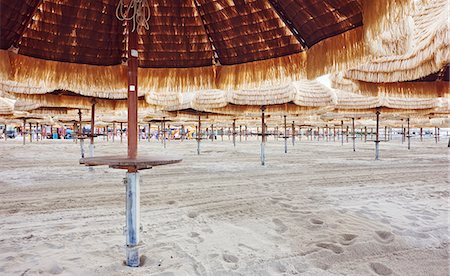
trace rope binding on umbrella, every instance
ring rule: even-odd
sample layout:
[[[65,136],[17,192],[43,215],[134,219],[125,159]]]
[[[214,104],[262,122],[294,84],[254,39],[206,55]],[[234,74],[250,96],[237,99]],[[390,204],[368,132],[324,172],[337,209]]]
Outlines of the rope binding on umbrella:
[[[124,21],[133,21],[133,27],[132,32],[136,31],[136,27],[143,27],[147,30],[149,30],[149,25],[148,20],[149,22],[151,14],[150,12],[150,8],[148,0],[120,0],[116,10],[116,16],[119,20]]]

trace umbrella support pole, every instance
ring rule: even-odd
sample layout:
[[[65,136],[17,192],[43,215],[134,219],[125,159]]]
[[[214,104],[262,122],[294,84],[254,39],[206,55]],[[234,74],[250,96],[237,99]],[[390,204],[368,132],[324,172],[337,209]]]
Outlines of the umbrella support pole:
[[[233,119],[232,129],[233,145],[235,149],[236,146],[236,126],[235,122],[236,124],[236,119]]]
[[[410,150],[411,142],[410,127],[410,120],[408,117],[407,122],[407,132],[408,146],[408,150]]]
[[[292,127],[292,145],[295,146],[295,123],[293,120]]]
[[[80,139],[80,144],[81,158],[85,158],[84,142],[84,139]]]
[[[434,127],[434,141],[437,145],[437,127]],[[24,144],[25,146],[25,142],[23,142]]]
[[[284,115],[284,153],[287,153],[287,138],[288,140],[287,133],[287,128],[286,119],[286,115]]]
[[[197,141],[197,154],[200,155],[200,144],[202,136],[201,133],[201,117],[199,114],[198,119],[198,124],[196,137]]]
[[[357,151],[356,150],[356,140],[355,125],[354,118],[352,118],[352,131],[353,147],[353,152]]]
[[[126,262],[127,266],[134,267],[138,267],[140,264],[140,258],[139,254],[140,240],[140,193],[139,172],[127,172],[126,177],[124,180],[124,183],[126,187],[126,224],[125,228],[126,238]]]
[[[379,142],[381,141],[375,141],[375,160],[379,160]]]
[[[261,139],[260,158],[262,167],[263,166],[265,166],[265,143],[266,139],[265,134],[266,129],[265,124],[265,116],[264,112],[265,110],[265,106],[262,106],[261,109],[261,127],[262,125]]]
[[[262,142],[261,144],[260,151],[260,155],[261,165],[264,166],[265,166],[265,143]],[[450,142],[449,143],[450,145]]]
[[[376,115],[376,131],[375,148],[375,160],[379,160],[379,127],[379,120],[380,112],[377,108]]]
[[[26,121],[24,118],[23,123],[23,128],[22,132],[23,140],[23,145],[25,145],[26,141],[26,134],[25,136],[26,130],[25,131],[26,125]]]

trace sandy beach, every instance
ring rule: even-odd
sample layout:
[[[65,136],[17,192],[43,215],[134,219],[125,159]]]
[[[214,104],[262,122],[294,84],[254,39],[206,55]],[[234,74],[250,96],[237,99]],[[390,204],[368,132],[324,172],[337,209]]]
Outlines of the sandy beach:
[[[226,136],[222,143],[219,136],[217,141],[203,141],[201,156],[196,155],[196,141],[169,141],[165,150],[159,141],[141,141],[138,148],[141,154],[168,152],[181,155],[184,162],[141,171],[141,209],[143,266],[136,268],[124,266],[125,253],[123,228],[125,221],[124,171],[97,166],[93,171],[78,164],[80,146],[69,140],[36,142],[22,146],[20,141],[0,141],[0,275],[7,275],[265,275],[449,275],[449,151],[446,136],[437,145],[431,137],[422,142],[413,139],[411,151],[399,139],[381,144],[380,161],[374,161],[374,143],[357,140],[356,152],[352,152],[352,143],[313,141],[300,141],[293,147],[289,139],[289,151],[285,155],[283,141],[268,137],[266,167],[259,164],[259,142],[253,137],[238,143],[235,149]],[[96,155],[126,154],[126,143],[107,143],[100,138],[95,147]]]

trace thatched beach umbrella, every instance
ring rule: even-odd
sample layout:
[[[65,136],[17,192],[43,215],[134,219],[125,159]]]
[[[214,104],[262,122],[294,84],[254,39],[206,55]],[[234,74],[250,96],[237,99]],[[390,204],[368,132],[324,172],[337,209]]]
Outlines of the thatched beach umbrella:
[[[303,75],[316,76],[321,74],[331,66],[343,65],[357,61],[364,56],[363,31],[375,31],[380,28],[377,20],[408,0],[352,0],[311,2],[301,1],[236,1],[220,2],[208,0],[196,1],[168,1],[158,0],[151,2],[139,0],[99,1],[52,0],[31,2],[23,0],[1,0],[2,13],[0,43],[1,54],[0,75],[9,90],[22,85],[33,87],[45,87],[51,90],[61,89],[98,96],[124,92],[125,86],[128,96],[128,154],[126,158],[100,158],[84,161],[89,165],[107,165],[128,170],[127,200],[127,265],[138,266],[139,218],[136,213],[139,209],[137,171],[153,165],[172,163],[179,160],[156,160],[137,156],[137,96],[143,91],[234,87],[247,83],[253,85],[263,80],[285,80]],[[127,66],[121,64],[126,59]],[[22,89],[21,93],[31,93]],[[138,88],[138,75],[141,83]]]
[[[339,90],[334,90],[336,97],[335,113],[344,113],[351,117],[353,123],[354,119],[363,116],[360,114],[369,113],[375,113],[376,117],[376,122],[375,159],[378,160],[379,144],[379,117],[381,113],[394,114],[415,114],[420,112],[427,113],[437,106],[437,99],[429,98],[405,98],[383,97],[373,97],[365,96],[350,92]],[[354,123],[353,125],[353,148],[355,149],[355,136]]]
[[[448,11],[450,8],[448,0],[430,0],[420,5],[412,16],[413,25],[412,29],[411,46],[405,53],[393,55],[388,55],[376,58],[372,61],[349,70],[344,73],[345,78],[357,81],[360,88],[361,92],[376,94],[382,93],[394,96],[411,97],[441,97],[450,95],[449,76],[450,52]]]
[[[226,91],[226,99],[228,104],[223,107],[210,109],[210,111],[227,114],[245,114],[253,116],[261,112],[261,128],[262,132],[261,147],[261,151],[260,155],[262,164],[265,164],[265,157],[266,129],[264,121],[265,113],[283,115],[288,115],[307,114],[311,112],[316,112],[331,105],[333,100],[330,90],[316,81],[302,80],[282,85],[265,87],[266,88],[252,89],[232,90]],[[285,134],[285,152],[287,152],[287,137]],[[285,131],[287,128],[287,124],[285,124]]]
[[[201,90],[194,92],[188,92],[181,95],[181,98],[177,104],[169,105],[163,109],[175,117],[181,116],[185,118],[188,117],[194,117],[198,118],[198,123],[196,139],[197,141],[197,154],[200,155],[200,144],[202,139],[201,130],[201,117],[203,116],[209,118],[219,117],[224,118],[228,116],[226,115],[211,111],[217,108],[222,108],[227,105],[226,94],[224,90]]]

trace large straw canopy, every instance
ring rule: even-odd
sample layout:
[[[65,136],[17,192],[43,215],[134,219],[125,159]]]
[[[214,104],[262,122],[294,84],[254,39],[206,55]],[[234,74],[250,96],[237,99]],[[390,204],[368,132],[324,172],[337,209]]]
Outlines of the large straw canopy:
[[[230,90],[226,92],[226,96],[228,103],[225,107],[212,109],[212,111],[216,112],[232,114],[240,114],[245,113],[250,115],[254,115],[260,113],[260,108],[264,106],[268,114],[279,113],[300,114],[311,111],[317,111],[322,108],[326,108],[333,105],[333,98],[330,89],[316,81],[303,80],[276,86],[269,86],[264,88],[254,89]]]
[[[232,1],[220,0],[176,1],[154,0],[148,2],[148,29],[139,28],[138,38],[140,91],[201,89],[222,88],[235,88],[244,84],[254,85],[263,80],[286,80],[308,76],[313,77],[348,63],[353,64],[364,56],[363,32],[380,29],[380,19],[390,13],[401,9],[408,0],[361,0],[321,1],[291,0]],[[87,96],[121,98],[126,94],[127,72],[123,63],[127,58],[127,30],[125,22],[117,19],[118,0],[93,1],[89,0],[1,0],[0,43],[1,54],[0,76],[6,88],[22,93],[40,93],[41,86],[49,90],[67,90]]]
[[[450,46],[449,28],[450,22],[448,19],[449,3],[447,0],[431,0],[421,6],[418,10],[412,17],[414,24],[413,28],[414,32],[411,38],[411,46],[406,53],[402,54],[383,56],[376,59],[368,63],[346,71],[345,77],[354,80],[360,81],[360,87],[362,91],[379,91],[389,93],[400,91],[404,95],[420,95],[431,94],[434,96],[440,96],[449,95],[449,80]]]
[[[327,115],[329,117],[335,116],[337,118],[367,118],[366,114],[373,116],[375,111],[379,111],[383,114],[399,114],[407,116],[405,117],[417,116],[421,116],[423,117],[433,112],[438,105],[438,99],[432,98],[401,98],[385,96],[379,96],[375,97],[371,96],[366,96],[350,92],[338,90],[333,90],[336,98],[335,110]]]

